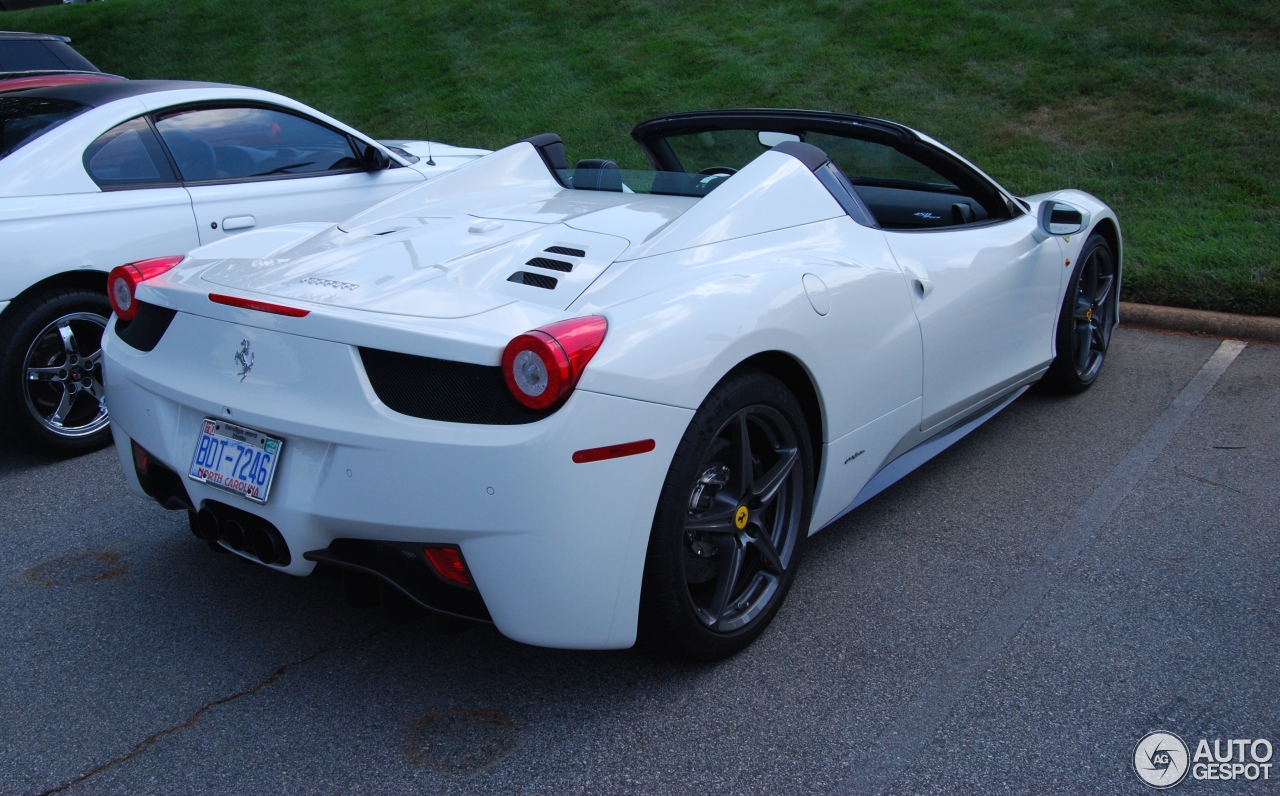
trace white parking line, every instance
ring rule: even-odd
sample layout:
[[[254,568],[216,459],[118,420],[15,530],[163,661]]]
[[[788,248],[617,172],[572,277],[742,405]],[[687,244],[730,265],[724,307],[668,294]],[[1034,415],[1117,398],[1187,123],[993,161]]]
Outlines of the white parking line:
[[[1008,642],[1064,576],[1081,553],[1168,444],[1173,439],[1247,344],[1226,339],[1130,451],[1037,555],[1037,563],[1024,571],[947,659],[948,663],[937,670],[874,746],[861,752],[850,764],[850,774],[833,793],[879,794],[891,783],[890,777],[907,769],[911,761],[928,745],[965,692],[980,678]]]

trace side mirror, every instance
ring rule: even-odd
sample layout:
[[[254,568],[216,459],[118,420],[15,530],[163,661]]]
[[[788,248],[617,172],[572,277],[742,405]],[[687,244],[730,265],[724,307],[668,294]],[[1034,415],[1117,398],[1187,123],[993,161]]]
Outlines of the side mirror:
[[[793,134],[778,132],[760,131],[758,134],[758,141],[762,146],[770,148],[786,142],[802,142],[801,136]]]
[[[366,172],[378,172],[387,169],[390,165],[390,159],[388,155],[373,145],[367,145],[361,157],[361,165]]]
[[[1038,221],[1040,229],[1044,234],[1051,236],[1066,236],[1076,234],[1084,230],[1089,226],[1090,214],[1086,211],[1060,201],[1052,200],[1045,200],[1040,207]]]

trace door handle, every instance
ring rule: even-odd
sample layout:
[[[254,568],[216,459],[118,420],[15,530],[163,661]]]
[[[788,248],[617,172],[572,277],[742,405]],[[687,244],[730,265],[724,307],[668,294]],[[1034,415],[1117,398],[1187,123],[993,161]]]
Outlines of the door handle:
[[[933,284],[931,280],[916,277],[913,281],[918,291],[921,298],[927,297],[933,291]]]
[[[222,225],[224,231],[231,231],[240,229],[253,228],[256,224],[256,219],[251,215],[245,215],[243,216],[228,217],[223,220]]]

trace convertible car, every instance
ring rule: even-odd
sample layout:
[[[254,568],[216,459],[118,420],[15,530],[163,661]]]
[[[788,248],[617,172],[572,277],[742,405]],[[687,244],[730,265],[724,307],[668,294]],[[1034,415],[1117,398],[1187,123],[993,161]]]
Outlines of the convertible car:
[[[0,430],[46,453],[77,454],[109,442],[107,409],[101,400],[100,339],[110,312],[105,290],[107,272],[121,262],[181,252],[257,227],[300,221],[337,221],[487,152],[419,142],[376,141],[298,102],[269,92],[236,86],[175,81],[129,81],[109,75],[59,72],[0,77]],[[33,47],[51,43],[23,40]]]
[[[134,491],[189,514],[193,532],[215,547],[298,576],[321,564],[381,582],[383,591],[445,615],[487,623],[522,643],[569,648],[621,648],[642,637],[696,659],[716,659],[739,652],[768,625],[795,579],[806,537],[837,520],[989,418],[1039,379],[1079,392],[1097,379],[1117,317],[1122,244],[1116,216],[1103,202],[1076,190],[1018,198],[938,142],[903,126],[875,119],[805,111],[745,110],[678,114],[641,123],[631,133],[655,168],[623,171],[611,160],[583,159],[569,167],[560,137],[548,133],[510,145],[335,225],[299,224],[256,230],[176,256],[122,265],[108,277],[115,317],[104,341],[108,397],[118,453]]]

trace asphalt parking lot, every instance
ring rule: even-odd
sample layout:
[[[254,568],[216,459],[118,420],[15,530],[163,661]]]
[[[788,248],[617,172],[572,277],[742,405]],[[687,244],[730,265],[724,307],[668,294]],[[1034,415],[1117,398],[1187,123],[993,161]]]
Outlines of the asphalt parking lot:
[[[375,611],[347,607],[334,581],[290,578],[210,550],[188,532],[185,514],[166,511],[127,492],[113,450],[61,463],[0,447],[0,793],[809,793],[1145,793],[1130,763],[1143,734],[1164,729],[1188,740],[1280,738],[1280,347],[1120,329],[1098,385],[1071,399],[1032,391],[972,435],[855,513],[812,539],[794,589],[770,630],[747,652],[716,666],[677,664],[641,651],[569,653],[522,646],[486,629],[438,636],[427,622],[386,625]],[[1279,769],[1266,782],[1183,781],[1173,792],[1275,792]]]

